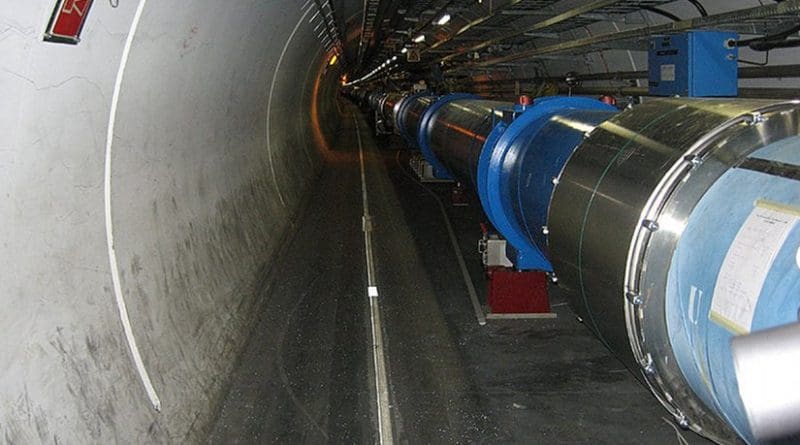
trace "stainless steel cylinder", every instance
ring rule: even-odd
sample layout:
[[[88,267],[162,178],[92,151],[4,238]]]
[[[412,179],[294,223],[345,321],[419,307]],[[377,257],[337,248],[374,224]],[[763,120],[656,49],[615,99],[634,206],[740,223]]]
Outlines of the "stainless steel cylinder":
[[[394,130],[394,133],[400,135],[400,130],[398,126],[398,115],[403,104],[405,100],[409,97],[409,93],[402,93],[397,99],[392,108],[391,117],[391,124]]]
[[[717,182],[743,164],[771,163],[747,158],[753,152],[783,140],[793,140],[800,130],[799,104],[751,100],[667,99],[650,101],[618,115],[594,128],[570,159],[557,184],[549,217],[551,259],[560,283],[570,297],[572,305],[587,325],[642,379],[680,424],[720,443],[737,443],[749,433],[735,429],[738,414],[724,405],[732,389],[712,387],[718,373],[731,371],[711,360],[726,361],[731,357],[712,357],[693,368],[678,365],[694,358],[692,354],[721,354],[701,344],[676,352],[675,347],[693,326],[704,326],[712,316],[675,305],[676,295],[667,293],[669,288],[692,286],[675,277],[675,255],[682,238],[698,240],[692,258],[700,264],[707,258],[709,270],[695,270],[717,280],[719,271],[710,265],[711,258],[723,257],[730,244],[702,244],[716,242],[720,229],[712,223],[729,217],[724,205],[708,210],[717,212],[711,223],[697,228],[690,224],[698,215],[693,213]],[[691,288],[687,306],[707,304],[714,289]],[[726,197],[724,189],[714,192],[723,197],[717,201],[752,207],[752,200],[737,194]],[[765,173],[762,193],[769,193],[770,180],[787,181],[783,178]],[[722,324],[713,326],[724,350],[726,330]],[[786,199],[796,201],[792,186],[783,184]]]
[[[452,175],[462,181],[468,178],[472,181],[472,186],[477,187],[476,176],[477,164],[482,150],[487,137],[502,116],[498,109],[503,108],[511,109],[513,103],[485,100],[469,99],[467,100],[455,100],[444,105],[433,114],[426,129],[430,139],[430,145],[438,160],[449,170]]]
[[[370,109],[377,111],[379,107],[380,102],[385,93],[378,91],[374,91],[368,94],[367,104]]]
[[[380,102],[379,107],[379,112],[381,116],[382,120],[392,126],[394,122],[394,110],[399,101],[403,96],[401,93],[393,92],[385,94]]]

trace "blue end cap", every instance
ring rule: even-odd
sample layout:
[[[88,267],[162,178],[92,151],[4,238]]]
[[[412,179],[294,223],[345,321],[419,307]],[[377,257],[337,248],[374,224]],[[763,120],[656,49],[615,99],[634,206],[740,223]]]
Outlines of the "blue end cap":
[[[748,423],[744,407],[740,399],[730,343],[736,332],[710,315],[716,295],[715,291],[727,253],[748,217],[754,212],[754,201],[764,200],[800,209],[800,198],[797,180],[740,168],[732,168],[716,181],[695,207],[683,230],[669,268],[666,295],[667,324],[671,344],[678,364],[691,389],[724,419],[749,443],[756,443]],[[742,327],[752,332],[795,322],[800,304],[800,270],[797,263],[797,247],[800,243],[800,225],[795,223],[769,264],[765,281],[749,314],[752,318],[751,325]],[[793,165],[800,165],[800,153],[796,150],[800,137],[793,137],[769,145],[751,154],[751,158],[776,160]]]
[[[598,110],[613,113],[617,111],[614,107],[593,99],[577,97],[551,96],[534,99],[534,104],[525,108],[515,106],[514,110],[517,116],[511,123],[499,122],[487,138],[480,156],[478,166],[478,192],[485,212],[494,226],[506,239],[510,246],[509,255],[518,270],[537,270],[552,272],[552,266],[544,253],[546,249],[544,236],[538,240],[530,234],[530,228],[526,229],[525,224],[517,215],[520,199],[516,196],[514,187],[520,185],[508,183],[512,172],[518,165],[505,165],[514,160],[508,157],[520,137],[525,138],[535,138],[548,125],[550,118],[562,112],[578,110]],[[569,147],[551,147],[547,150],[570,151],[576,147],[575,137],[562,140]],[[560,165],[542,166],[548,169],[562,169],[567,157],[556,160]],[[571,133],[583,136],[577,129],[570,129]],[[533,176],[541,176],[547,172],[533,172]],[[560,142],[558,138],[547,138],[554,143]],[[546,215],[548,209],[539,209],[541,214]]]
[[[443,96],[426,109],[420,120],[420,125],[417,143],[420,150],[425,159],[433,168],[434,177],[442,179],[453,179],[453,176],[439,160],[435,155],[430,145],[430,133],[432,129],[432,125],[433,116],[445,105],[451,101],[465,99],[474,99],[478,97],[468,93],[452,93]]]
[[[489,167],[489,162],[492,153],[492,149],[508,127],[509,123],[502,121],[498,121],[494,126],[487,138],[481,150],[478,162],[476,183],[479,197],[485,212],[490,221],[494,222],[495,219],[492,213],[492,207],[487,204],[489,199],[488,188],[486,179],[487,179]]]

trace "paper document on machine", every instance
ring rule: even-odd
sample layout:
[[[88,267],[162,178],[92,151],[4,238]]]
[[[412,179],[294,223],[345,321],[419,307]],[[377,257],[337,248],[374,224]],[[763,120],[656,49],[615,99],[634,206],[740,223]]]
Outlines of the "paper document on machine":
[[[738,334],[750,333],[752,323],[759,297],[768,274],[777,255],[797,221],[799,215],[791,209],[765,201],[759,200],[738,232],[723,261],[715,286],[709,317],[717,323]]]

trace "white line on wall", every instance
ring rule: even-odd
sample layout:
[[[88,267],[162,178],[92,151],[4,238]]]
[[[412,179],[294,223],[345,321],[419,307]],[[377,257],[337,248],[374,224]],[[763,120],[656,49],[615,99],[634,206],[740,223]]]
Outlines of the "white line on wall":
[[[105,224],[108,253],[114,292],[117,306],[128,346],[137,372],[152,405],[157,411],[161,411],[161,402],[155,390],[143,361],[134,336],[121,286],[119,269],[114,244],[111,196],[111,180],[112,172],[111,167],[113,142],[117,110],[118,106],[121,87],[131,47],[147,0],[140,0],[132,21],[131,26],[123,50],[116,78],[110,109],[107,131],[104,174],[104,190]]]
[[[320,55],[322,51],[322,47],[319,47],[306,70],[303,82],[303,89],[300,98],[300,105],[298,109],[301,119],[303,118],[303,112],[311,109],[310,104],[308,109],[304,110],[303,108],[306,103],[306,97],[308,89],[308,79],[312,68],[318,66]],[[302,147],[311,168],[313,168],[313,163],[312,158],[309,152],[309,144],[307,139],[308,135],[308,131],[302,131],[303,139],[304,141]],[[312,94],[309,100],[309,105],[314,98]],[[336,101],[337,105],[338,101]]]
[[[273,153],[271,145],[271,121],[272,101],[276,84],[282,61],[291,43],[299,28],[308,14],[313,9],[309,8],[304,13],[298,21],[289,37],[286,41],[282,50],[274,71],[269,92],[267,108],[267,123],[266,127],[267,139],[267,148],[270,168],[277,194],[282,205],[286,208],[286,202],[280,189],[275,170],[273,157]]]

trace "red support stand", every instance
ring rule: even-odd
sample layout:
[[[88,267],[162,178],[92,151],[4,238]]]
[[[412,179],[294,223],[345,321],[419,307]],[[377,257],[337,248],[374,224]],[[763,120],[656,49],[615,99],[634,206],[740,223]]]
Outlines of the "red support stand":
[[[491,313],[498,314],[541,314],[550,312],[548,289],[548,278],[545,272],[531,271],[519,272],[507,267],[488,267],[487,271],[488,281],[488,303],[491,309]]]

